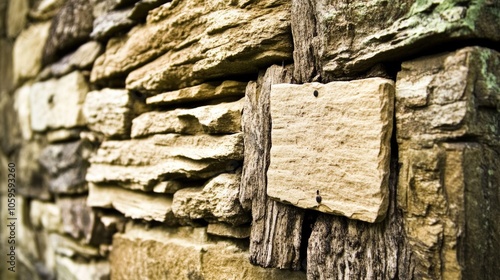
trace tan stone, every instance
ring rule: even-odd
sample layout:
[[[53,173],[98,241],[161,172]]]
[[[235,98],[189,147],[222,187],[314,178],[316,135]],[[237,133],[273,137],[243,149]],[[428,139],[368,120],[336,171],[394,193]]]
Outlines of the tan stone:
[[[306,278],[304,273],[275,269],[266,269],[251,265],[248,261],[248,253],[230,242],[222,242],[218,243],[207,241],[205,230],[201,228],[183,227],[179,228],[157,227],[147,230],[143,227],[136,225],[122,234],[115,235],[113,242],[113,249],[110,257],[111,273],[115,279],[134,279],[138,278],[153,279],[202,279],[211,280],[226,279],[230,280],[245,279],[253,280],[268,279],[288,279],[293,280]]]
[[[88,262],[84,262],[76,260],[61,256],[56,256],[56,272],[58,276],[58,279],[77,280],[109,279],[110,275],[110,266],[108,261],[103,260],[97,261],[93,260]]]
[[[374,78],[347,82],[334,82],[327,84],[316,83],[300,85],[281,84],[271,86],[272,143],[270,166],[268,172],[268,184],[267,193],[270,197],[307,209],[314,209],[322,212],[346,216],[350,218],[373,222],[383,219],[387,208],[388,182],[390,154],[390,141],[392,130],[393,100],[394,89],[391,80]],[[317,203],[317,189],[322,198],[321,203]]]
[[[93,182],[122,182],[124,186],[134,189],[143,189],[149,191],[160,181],[171,179],[186,178],[196,179],[207,178],[225,171],[235,170],[237,161],[242,160],[243,154],[243,148],[242,133],[230,135],[204,135],[184,136],[176,134],[157,135],[144,139],[136,139],[124,141],[105,141],[100,147],[96,155],[90,159],[92,163],[87,174],[87,180]]]
[[[31,129],[30,101],[31,89],[31,84],[25,84],[16,91],[15,95],[15,99],[14,106],[17,112],[19,124],[21,129],[21,133],[24,140],[31,140],[33,133]]]
[[[500,163],[497,151],[499,146],[497,125],[500,119],[497,109],[500,104],[499,72],[500,56],[498,52],[478,47],[469,47],[454,52],[425,57],[403,63],[396,85],[396,113],[400,168],[397,193],[399,206],[402,212],[409,249],[414,253],[415,274],[423,278],[434,279],[485,278],[498,274],[499,260],[493,256],[500,248],[499,243],[488,243],[492,236],[497,236],[499,231],[496,221],[500,213],[500,203],[498,193]]]
[[[109,185],[100,185],[89,183],[89,195],[87,201],[87,205],[91,207],[112,208],[122,213],[127,217],[134,219],[141,219],[149,221],[172,222],[173,218],[171,206],[172,204],[172,198],[162,194],[155,194],[128,190],[120,187]]]
[[[103,51],[103,48],[101,44],[95,41],[90,41],[80,46],[76,51],[75,51],[65,56],[58,61],[45,68],[41,74],[40,74],[39,78],[46,79],[54,76],[59,77],[67,74],[75,70],[81,70],[90,69],[97,58]]]
[[[396,87],[398,142],[403,145],[414,143],[431,146],[433,142],[473,135],[485,139],[495,139],[499,132],[496,124],[500,121],[499,115],[490,110],[483,110],[483,108],[498,108],[500,104],[500,89],[498,85],[500,81],[500,53],[489,49],[477,47],[469,47],[450,53],[445,53],[429,57],[425,57],[403,63],[397,79]]]
[[[68,257],[72,258],[78,256],[83,257],[88,259],[100,257],[99,249],[95,247],[83,244],[78,241],[64,235],[55,233],[51,233],[49,236],[49,242],[48,246],[55,248],[56,253],[59,255]]]
[[[214,134],[219,134],[236,133],[241,131],[241,113],[243,104],[241,100],[235,102],[204,106],[199,107],[192,109],[178,109],[170,111],[156,111],[144,113],[132,121],[132,130],[131,134],[132,138],[141,137],[159,133],[172,133],[195,134],[201,133]]]
[[[30,18],[38,20],[48,20],[55,16],[57,12],[58,12],[65,2],[67,0],[42,0],[37,2],[35,6],[30,10],[29,14]]]
[[[48,129],[69,128],[86,125],[82,112],[82,106],[89,88],[85,78],[80,72],[75,71],[59,79],[53,79],[43,82],[33,84],[30,96],[31,126],[34,131],[44,131]]]
[[[222,223],[216,223],[214,224],[212,223],[207,226],[207,233],[212,235],[242,239],[249,238],[250,236],[250,230],[251,230],[250,226],[236,226],[236,227],[228,224]]]
[[[62,222],[60,208],[56,205],[52,203],[44,202],[37,200],[32,200],[30,204],[30,221],[34,227],[38,228],[42,228],[48,232],[54,232],[63,233],[62,226]]]
[[[212,99],[236,96],[243,96],[244,94],[247,83],[227,80],[220,83],[206,83],[199,85],[159,94],[146,99],[146,104],[159,105],[167,105],[187,102],[208,100]]]
[[[49,35],[50,22],[45,22],[32,25],[26,29],[18,36],[14,45],[13,56],[14,80],[16,82],[35,77],[40,72],[42,64],[42,55],[45,42]],[[11,2],[17,2],[16,0]]]
[[[83,113],[86,119],[88,127],[92,130],[102,133],[107,137],[121,137],[128,138],[130,134],[130,130],[132,119],[137,111],[140,111],[139,101],[134,97],[132,93],[126,90],[114,89],[105,88],[99,91],[92,91],[87,94],[83,108]]]
[[[14,42],[6,39],[0,39],[0,72],[3,75],[0,75],[0,93],[4,94],[4,93],[10,92],[14,85],[14,79],[13,58],[13,54]]]
[[[321,0],[314,2],[295,1],[292,16],[292,25],[294,44],[295,77],[298,81],[306,82],[319,74],[325,81],[348,76],[355,77],[380,63],[391,61],[400,61],[413,55],[420,54],[425,50],[431,52],[443,46],[452,45],[461,40],[485,40],[497,45],[500,40],[500,33],[495,31],[500,28],[500,7],[493,1],[463,1],[459,0],[441,1],[398,1],[389,3],[384,0],[363,1],[363,0],[333,2],[329,0]]]
[[[274,62],[278,63],[291,58],[292,47],[290,34],[289,17],[290,2],[286,1],[267,0],[235,5],[229,2],[213,2],[201,0],[200,1],[176,2],[165,4],[150,12],[145,25],[134,28],[125,37],[109,41],[105,54],[97,60],[91,76],[92,81],[98,82],[122,76],[160,56],[154,61],[131,73],[127,79],[127,88],[144,92],[153,91],[158,93],[167,90],[172,90],[196,84],[229,73],[233,75],[258,72],[258,68]]]
[[[208,221],[215,221],[226,222],[235,225],[243,224],[250,221],[250,216],[244,211],[239,202],[239,189],[241,174],[238,173],[234,174],[222,174],[210,180],[201,188],[185,188],[178,191],[174,194],[172,208],[173,213],[177,218],[194,220],[199,219],[204,219]]]
[[[69,141],[79,139],[80,137],[81,129],[61,129],[57,130],[52,130],[47,132],[47,141],[51,143],[56,143]]]

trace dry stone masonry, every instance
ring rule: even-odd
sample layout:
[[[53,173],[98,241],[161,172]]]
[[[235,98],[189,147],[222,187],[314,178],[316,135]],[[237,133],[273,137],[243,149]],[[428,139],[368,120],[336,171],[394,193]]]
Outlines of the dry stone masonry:
[[[385,1],[282,0],[0,0],[0,221],[15,221],[16,231],[0,230],[0,279],[202,279],[206,280],[233,279],[496,279],[500,273],[500,112],[500,1],[483,0]],[[15,189],[10,180],[14,164]]]

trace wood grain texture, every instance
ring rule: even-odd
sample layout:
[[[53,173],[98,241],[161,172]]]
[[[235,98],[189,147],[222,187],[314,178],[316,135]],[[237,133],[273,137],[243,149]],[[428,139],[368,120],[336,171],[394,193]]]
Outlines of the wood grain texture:
[[[265,193],[267,184],[266,171],[269,165],[270,137],[271,120],[269,111],[270,89],[273,83],[291,83],[291,67],[270,66],[265,73],[261,72],[257,81],[248,83],[246,94],[246,101],[242,118],[245,144],[245,156],[240,193],[240,201],[246,210],[252,210],[252,223],[250,247],[250,261],[254,264],[266,267],[273,267],[291,269],[300,269],[300,251],[303,216],[302,210],[270,200]]]

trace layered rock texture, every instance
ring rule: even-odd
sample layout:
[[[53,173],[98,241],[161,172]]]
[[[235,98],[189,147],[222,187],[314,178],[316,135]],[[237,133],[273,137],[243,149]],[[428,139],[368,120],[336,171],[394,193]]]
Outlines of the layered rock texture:
[[[500,273],[500,192],[500,2],[484,0],[415,1],[247,0],[220,1],[150,0],[2,0],[0,10],[0,219],[15,226],[15,230],[0,230],[0,279],[403,279],[496,279]]]

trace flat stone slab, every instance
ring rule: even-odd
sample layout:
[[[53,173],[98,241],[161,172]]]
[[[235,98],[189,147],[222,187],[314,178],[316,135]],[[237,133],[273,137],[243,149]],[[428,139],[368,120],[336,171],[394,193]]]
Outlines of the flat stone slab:
[[[384,218],[388,203],[388,187],[390,152],[390,139],[392,134],[394,87],[392,80],[372,78],[347,82],[334,82],[326,84],[314,83],[299,85],[285,84],[273,85],[271,91],[272,142],[270,167],[267,174],[268,178],[267,193],[270,197],[296,206],[369,222],[377,222]]]

